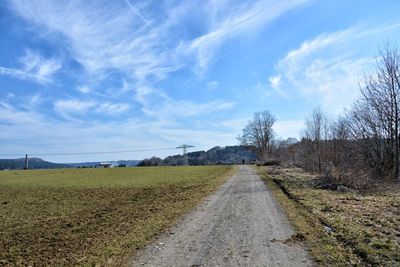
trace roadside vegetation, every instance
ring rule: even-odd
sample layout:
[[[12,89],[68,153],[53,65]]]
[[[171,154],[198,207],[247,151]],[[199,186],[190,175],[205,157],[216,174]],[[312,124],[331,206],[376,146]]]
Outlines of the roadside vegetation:
[[[318,189],[320,182],[320,176],[307,173],[299,168],[285,168],[284,167],[258,167],[259,173],[281,203],[293,225],[304,240],[317,263],[322,266],[345,266],[349,265],[370,266],[400,266],[400,184],[391,182],[362,194],[355,192],[340,192],[336,190]]]
[[[224,182],[235,169],[231,166],[204,166],[200,167],[161,167],[139,168],[39,170],[23,171],[0,171],[0,266],[74,266],[78,265],[93,266],[118,266],[125,265],[138,249],[144,246],[154,237],[173,224],[181,216],[192,208],[202,199]]]

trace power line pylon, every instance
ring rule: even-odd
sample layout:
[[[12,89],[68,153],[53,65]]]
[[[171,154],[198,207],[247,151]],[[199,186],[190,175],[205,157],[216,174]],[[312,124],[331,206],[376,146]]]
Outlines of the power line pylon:
[[[182,145],[178,147],[175,148],[178,149],[182,148],[183,149],[184,165],[184,166],[188,166],[187,148],[190,148],[195,147],[195,146],[183,144],[184,145]]]

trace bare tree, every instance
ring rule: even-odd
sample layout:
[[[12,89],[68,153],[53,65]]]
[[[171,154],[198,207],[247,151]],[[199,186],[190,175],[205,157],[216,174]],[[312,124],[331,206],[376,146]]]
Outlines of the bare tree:
[[[242,145],[252,146],[260,159],[266,160],[269,156],[271,152],[271,143],[274,136],[274,132],[272,128],[276,120],[275,116],[268,111],[264,111],[255,113],[253,120],[248,122],[248,123],[242,130],[242,135],[238,135],[238,139]]]
[[[354,105],[349,115],[349,124],[351,131],[352,138],[356,140],[371,169],[373,176],[378,177],[389,177],[395,179],[399,179],[400,127],[400,52],[388,44],[380,52],[380,56],[377,62],[377,72],[366,76],[364,80],[365,85],[361,89],[362,96]]]
[[[322,168],[323,161],[322,156],[323,152],[322,149],[323,143],[322,145],[323,138],[327,135],[326,118],[325,114],[323,112],[320,107],[316,107],[313,111],[309,117],[305,121],[305,126],[304,133],[306,148],[308,157],[308,161],[310,161],[312,171],[316,171],[321,174]],[[306,142],[307,139],[310,142]]]
[[[349,161],[348,155],[352,148],[349,143],[349,139],[350,135],[349,130],[347,119],[341,116],[331,124],[332,152],[332,156],[331,161],[333,166],[340,167],[344,165],[348,165]]]
[[[295,154],[296,154],[295,146],[298,142],[299,141],[295,138],[289,137],[291,138],[283,139],[273,140],[271,146],[272,144],[272,155],[275,160],[295,164],[296,162]]]
[[[296,144],[287,146],[284,141],[276,142],[275,156],[282,159],[288,159],[302,166],[308,171],[322,173],[338,182],[356,189],[366,186],[372,178],[381,179],[387,178],[400,180],[400,51],[387,43],[380,52],[377,62],[376,72],[365,76],[362,85],[360,85],[361,95],[355,102],[352,108],[345,115],[333,121],[329,120],[320,108],[315,108],[305,121],[305,127],[302,140]]]

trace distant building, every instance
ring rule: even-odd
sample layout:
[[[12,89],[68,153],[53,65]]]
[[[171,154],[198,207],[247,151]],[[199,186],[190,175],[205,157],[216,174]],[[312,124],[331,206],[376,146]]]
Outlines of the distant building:
[[[112,167],[112,163],[108,162],[101,162],[98,166],[98,168],[108,168]]]

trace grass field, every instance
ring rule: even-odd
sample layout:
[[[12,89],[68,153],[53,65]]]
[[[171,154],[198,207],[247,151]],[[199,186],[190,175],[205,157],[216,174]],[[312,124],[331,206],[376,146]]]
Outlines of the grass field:
[[[118,266],[127,264],[137,249],[141,248],[157,235],[171,225],[182,215],[192,208],[203,198],[218,187],[235,170],[231,166],[203,166],[201,167],[172,167],[91,169],[36,170],[24,171],[0,171],[0,265],[41,266],[83,265],[88,266]]]
[[[400,266],[400,184],[381,185],[372,192],[363,194],[353,193],[346,193],[313,188],[313,182],[317,175],[306,174],[299,169],[269,168],[259,169],[264,179],[272,189],[276,197],[280,200],[290,219],[300,234],[304,236],[307,244],[312,254],[318,263],[322,265],[343,266],[353,265],[362,266]]]

